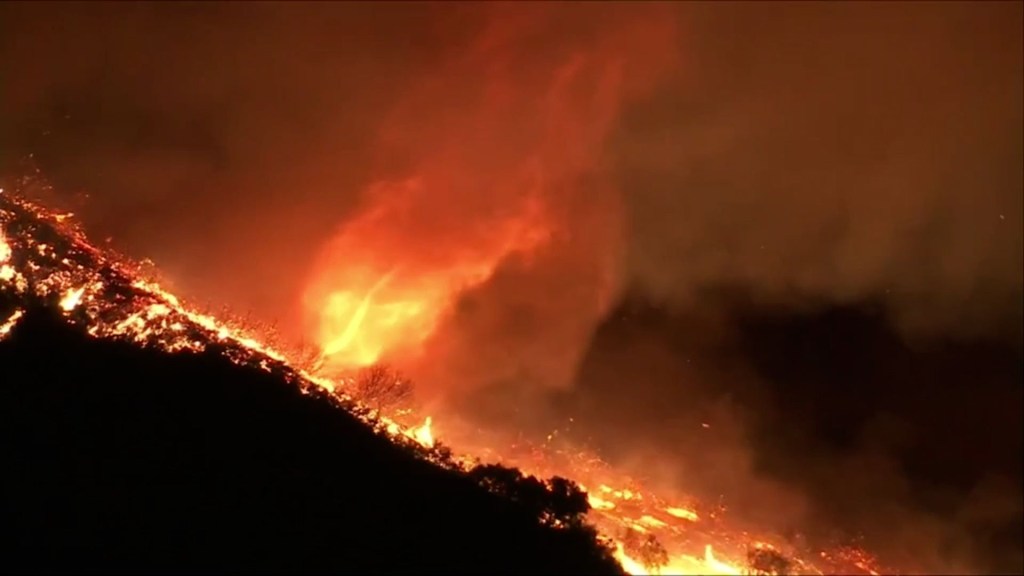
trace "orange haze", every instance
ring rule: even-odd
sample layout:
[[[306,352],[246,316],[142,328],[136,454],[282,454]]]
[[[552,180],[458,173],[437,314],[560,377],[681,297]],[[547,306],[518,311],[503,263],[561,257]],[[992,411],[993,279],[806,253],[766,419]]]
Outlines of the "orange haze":
[[[467,10],[484,21],[474,36],[462,42],[412,86],[380,128],[377,149],[382,160],[378,179],[364,190],[362,204],[325,245],[307,285],[304,302],[328,368],[347,368],[385,359],[395,361],[417,373],[421,382],[468,386],[486,384],[513,375],[538,384],[566,385],[593,329],[619,290],[619,264],[623,248],[620,198],[612,183],[604,146],[625,101],[646,95],[676,52],[674,21],[658,6],[619,8],[494,4]],[[567,17],[576,22],[572,36],[559,31]]]

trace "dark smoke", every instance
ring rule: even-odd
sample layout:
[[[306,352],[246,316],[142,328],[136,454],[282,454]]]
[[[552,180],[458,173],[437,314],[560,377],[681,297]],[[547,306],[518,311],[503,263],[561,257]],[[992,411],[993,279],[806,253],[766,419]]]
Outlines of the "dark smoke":
[[[773,303],[852,303],[867,297],[880,297],[907,333],[987,334],[1020,331],[1022,280],[1022,122],[1022,48],[1020,3],[923,3],[880,5],[843,3],[836,5],[696,5],[687,7],[686,69],[675,90],[664,89],[657,100],[633,109],[618,141],[624,170],[620,174],[632,213],[630,275],[643,290],[659,300],[683,307],[699,304],[694,297],[706,286],[727,283],[749,287],[761,301]]]
[[[591,427],[605,449],[636,460],[636,444],[648,446],[637,467],[711,495],[724,492],[756,518],[801,527],[842,524],[869,537],[875,550],[924,569],[1020,572],[1022,346],[1022,162],[1024,158],[1024,74],[1020,4],[843,4],[833,5],[694,5],[687,8],[686,73],[645,106],[630,109],[617,144],[630,225],[629,276],[639,300],[655,306],[641,315],[624,304],[599,332],[581,370],[574,405],[599,424]],[[672,453],[678,466],[665,471],[663,455]],[[629,440],[602,430],[633,430]]]
[[[769,303],[847,302],[878,295],[911,333],[1020,331],[1022,274],[1021,73],[1018,3],[974,3],[890,5],[681,5],[674,8],[683,30],[674,46],[658,47],[676,62],[654,97],[629,107],[610,145],[629,213],[628,278],[657,300],[687,308],[704,286],[741,283]],[[87,192],[94,197],[82,207],[89,224],[138,254],[151,256],[191,291],[285,319],[293,317],[298,283],[316,244],[350,212],[378,159],[378,130],[406,101],[402,96],[456,56],[489,20],[472,8],[415,3],[232,7],[197,4],[4,4],[2,24],[3,163],[7,171],[30,152],[62,191]],[[523,39],[516,64],[535,67],[570,48],[592,48],[630,9],[595,18],[584,5],[558,12],[550,24],[575,33],[539,35],[524,24],[506,26]],[[466,77],[453,85],[451,100],[424,103],[423,113],[457,114],[459,90],[475,81]],[[396,173],[413,161],[391,146],[387,158]],[[244,253],[248,266],[230,267]]]
[[[711,503],[721,498],[740,518],[818,542],[863,538],[865,546],[895,565],[952,574],[960,571],[1014,573],[1021,565],[1021,470],[1024,357],[1019,348],[1001,341],[932,339],[906,343],[880,301],[811,310],[764,306],[741,290],[723,290],[701,296],[702,307],[670,315],[639,297],[629,298],[598,331],[572,391],[557,400],[581,427],[575,435],[655,483],[686,488]]]

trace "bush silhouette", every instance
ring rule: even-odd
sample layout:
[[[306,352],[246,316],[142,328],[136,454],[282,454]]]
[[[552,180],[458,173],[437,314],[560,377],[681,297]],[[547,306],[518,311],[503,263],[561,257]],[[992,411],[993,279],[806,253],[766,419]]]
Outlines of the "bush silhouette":
[[[790,560],[777,551],[771,548],[759,546],[749,547],[747,554],[747,558],[748,572],[753,576],[777,576],[790,573],[792,568],[792,564]]]
[[[380,412],[387,409],[402,407],[412,399],[413,389],[411,382],[389,366],[382,364],[374,364],[359,371],[356,376],[352,394],[366,404]]]
[[[619,536],[626,554],[638,561],[647,570],[652,574],[660,573],[661,569],[668,565],[669,559],[667,551],[658,539],[652,534],[642,534],[635,529],[627,528]]]
[[[525,476],[518,469],[505,467],[497,464],[484,464],[476,466],[469,471],[469,476],[489,491],[503,496],[523,506],[549,526],[558,527],[566,526],[577,527],[583,525],[586,513],[591,509],[585,493],[572,481],[556,476],[545,482],[533,476]]]

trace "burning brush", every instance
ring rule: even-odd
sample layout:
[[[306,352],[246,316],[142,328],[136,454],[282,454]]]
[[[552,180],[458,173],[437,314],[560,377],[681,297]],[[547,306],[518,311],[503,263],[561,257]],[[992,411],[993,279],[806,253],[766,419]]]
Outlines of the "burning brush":
[[[480,459],[456,456],[435,441],[431,416],[421,420],[407,406],[412,385],[397,373],[383,366],[372,366],[340,379],[327,379],[310,369],[297,368],[286,354],[263,343],[265,339],[242,326],[198,312],[161,287],[139,265],[108,250],[102,250],[89,243],[70,215],[54,212],[28,200],[0,191],[0,339],[9,334],[29,307],[56,308],[69,321],[95,337],[122,340],[171,352],[217,350],[234,363],[274,373],[306,392],[325,395],[363,419],[377,431],[417,449],[426,458],[438,464],[467,471],[519,499],[531,500],[522,486],[565,492],[565,501],[574,503],[569,515],[576,523],[584,513],[603,535],[623,567],[630,573],[751,574],[809,573],[879,573],[868,555],[820,553],[802,554],[727,525],[712,512],[659,497],[614,470],[591,453],[556,450],[547,446],[501,453],[488,446],[472,446],[473,451],[492,455],[504,465],[519,467],[528,477],[500,466],[480,466]],[[507,475],[511,481],[494,483]],[[554,477],[547,482],[535,478]]]
[[[264,344],[260,337],[239,324],[223,321],[189,307],[147,275],[141,266],[111,251],[97,248],[90,244],[70,214],[56,213],[23,198],[0,192],[0,319],[0,338],[9,333],[30,306],[58,308],[69,322],[82,327],[93,337],[118,339],[171,352],[186,351],[199,352],[215,346],[232,362],[276,373],[307,391],[332,391],[338,383],[293,366],[282,352]],[[407,427],[358,407],[352,398],[339,391],[336,395],[339,401],[366,417],[368,422],[392,436],[407,439],[427,447],[433,446],[428,421],[419,426]]]

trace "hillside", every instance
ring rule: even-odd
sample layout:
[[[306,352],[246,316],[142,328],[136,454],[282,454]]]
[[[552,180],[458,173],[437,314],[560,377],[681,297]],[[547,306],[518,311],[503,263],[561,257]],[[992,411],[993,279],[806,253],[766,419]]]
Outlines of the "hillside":
[[[141,303],[161,296],[141,289],[119,265],[83,242],[58,216],[0,194],[3,228],[0,237],[0,319],[12,319],[0,328],[0,415],[5,537],[0,545],[0,568],[5,572],[137,573],[142,572],[381,572],[622,573],[589,527],[575,521],[559,528],[539,522],[537,507],[488,492],[467,475],[429,462],[421,451],[372,430],[364,417],[346,411],[341,400],[306,383],[284,364],[199,323],[174,301]],[[182,338],[190,345],[172,346],[161,337],[160,326]],[[58,284],[78,280],[85,289],[62,290]]]
[[[3,424],[4,514],[8,527],[3,554],[5,570],[21,567],[43,572],[72,568],[83,571],[322,571],[429,572],[458,571],[614,573],[617,565],[600,555],[588,533],[542,528],[529,512],[484,491],[465,478],[414,457],[322,398],[305,394],[269,374],[233,365],[214,352],[172,354],[84,337],[55,314],[44,310],[28,313],[0,345],[0,365],[4,366],[0,420]]]

